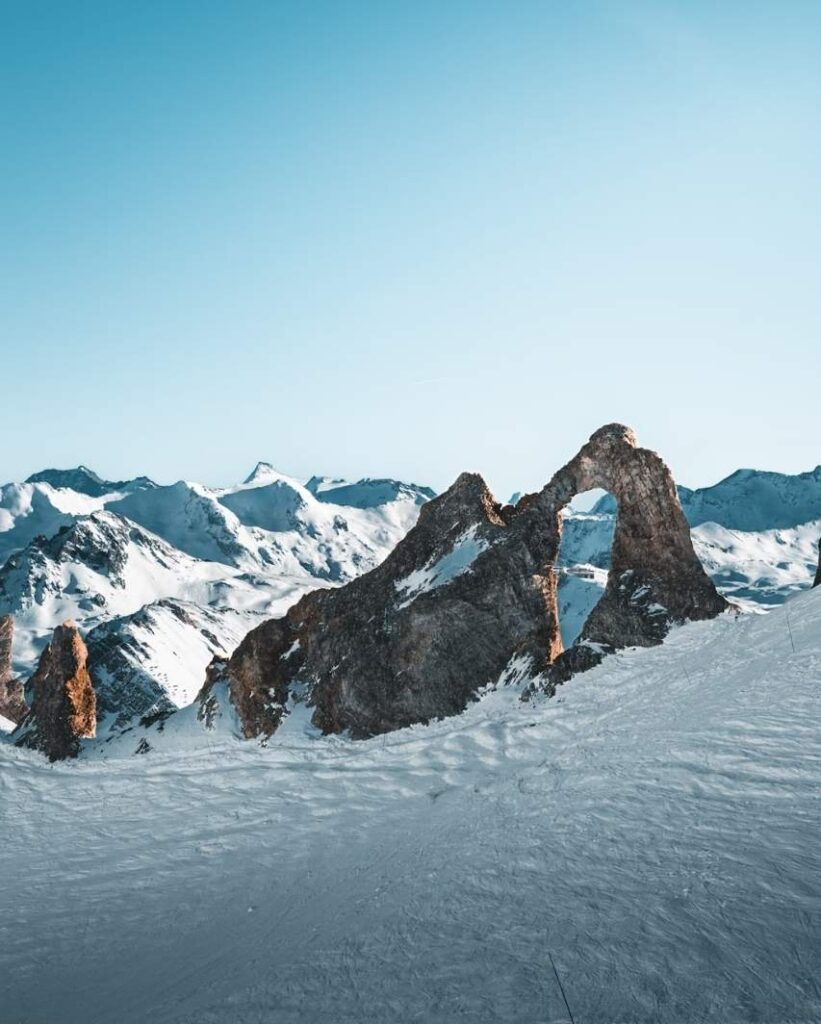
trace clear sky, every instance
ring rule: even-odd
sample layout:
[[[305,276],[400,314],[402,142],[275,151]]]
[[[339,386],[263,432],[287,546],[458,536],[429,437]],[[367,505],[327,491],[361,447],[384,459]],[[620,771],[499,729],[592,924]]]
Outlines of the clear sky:
[[[392,0],[331,2],[0,0],[0,355],[3,480],[18,479],[43,466],[87,463],[103,474],[232,483],[263,458],[292,474],[393,475],[443,488],[463,469],[481,470],[501,497],[540,485],[602,422],[626,421],[669,461],[680,483],[707,485],[741,465],[797,471],[821,463],[821,4],[815,2],[664,2]]]

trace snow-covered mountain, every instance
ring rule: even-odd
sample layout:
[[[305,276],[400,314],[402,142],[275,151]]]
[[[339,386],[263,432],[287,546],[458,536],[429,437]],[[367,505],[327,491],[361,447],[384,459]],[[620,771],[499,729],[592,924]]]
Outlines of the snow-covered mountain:
[[[69,489],[57,489],[46,483],[11,483],[0,487],[0,563],[11,554],[20,550],[38,535],[51,536],[62,526],[71,524],[77,517],[90,514],[103,507],[103,501]]]
[[[184,481],[162,487],[143,477],[133,481],[107,482],[85,467],[36,473],[24,484],[10,484],[0,490],[0,614],[12,613],[15,621],[14,665],[22,678],[28,676],[54,625],[70,617],[88,634],[92,657],[104,677],[103,691],[121,697],[130,675],[136,694],[123,705],[142,715],[152,707],[189,702],[202,683],[205,667],[214,653],[229,653],[244,634],[263,617],[280,614],[310,588],[338,585],[377,565],[415,522],[421,505],[434,492],[393,480],[341,482],[325,489],[312,477],[313,489],[261,462],[241,485],[218,489]],[[122,650],[115,655],[116,637],[122,641]]]
[[[351,482],[336,478],[313,476],[306,484],[306,488],[321,501],[363,509],[374,508],[400,500],[409,500],[420,506],[435,496],[435,492],[430,488],[389,479],[372,479],[368,478],[355,482]]]
[[[67,489],[93,497],[100,497],[120,492],[130,492],[157,486],[150,478],[143,476],[124,481],[107,481],[94,471],[85,466],[81,465],[72,469],[47,469],[34,474],[27,478],[26,483],[46,483],[56,489]]]
[[[713,486],[696,489],[679,486],[677,492],[691,527],[710,522],[732,529],[750,532],[794,527],[821,518],[821,465],[813,470],[793,475],[750,469],[739,469]],[[611,495],[604,495],[591,509],[592,513],[612,514],[615,510],[615,502]]]
[[[191,703],[202,686],[206,667],[215,655],[227,656],[260,617],[252,613],[167,598],[146,605],[133,613],[108,620],[90,630],[86,638],[90,667],[97,695],[98,735],[105,735],[109,728],[123,726],[132,718],[164,713]]]

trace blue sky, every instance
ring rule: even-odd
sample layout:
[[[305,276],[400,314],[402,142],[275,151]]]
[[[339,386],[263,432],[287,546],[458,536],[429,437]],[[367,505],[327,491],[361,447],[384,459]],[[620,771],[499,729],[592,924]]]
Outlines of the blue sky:
[[[288,473],[401,476],[443,488],[464,468],[482,471],[500,496],[541,485],[600,423],[623,420],[666,457],[682,484],[706,485],[742,465],[799,471],[821,463],[821,195],[821,5],[807,2],[484,2],[347,3],[158,2],[52,3],[0,0],[0,286],[4,445],[0,477],[16,480],[45,465],[90,464],[106,475],[231,482],[264,458]]]

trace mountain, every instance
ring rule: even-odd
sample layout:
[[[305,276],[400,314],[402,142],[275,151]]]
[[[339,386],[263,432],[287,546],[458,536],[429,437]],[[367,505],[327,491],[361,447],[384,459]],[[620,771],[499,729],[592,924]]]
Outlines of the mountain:
[[[21,551],[11,556],[0,569],[0,608],[3,613],[11,613],[17,622],[36,624],[71,618],[84,619],[89,615],[115,615],[131,612],[159,596],[185,596],[207,600],[207,581],[223,573],[223,567],[192,558],[125,518],[106,510],[77,519],[69,525],[62,526],[51,537],[37,536]]]
[[[119,492],[126,492],[157,487],[155,483],[147,477],[143,476],[123,481],[106,481],[95,472],[87,467],[81,465],[72,469],[47,469],[36,473],[27,478],[26,483],[48,483],[52,488],[67,489],[93,497],[98,497]]]
[[[821,1020],[817,964],[821,938],[821,829],[818,812],[821,770],[817,667],[821,659],[821,590],[798,595],[785,610],[685,625],[658,647],[624,652],[564,685],[555,699],[520,700],[526,679],[487,692],[460,716],[361,742],[312,734],[303,707],[295,705],[276,741],[264,746],[235,739],[236,724],[219,697],[200,717],[193,706],[154,726],[98,741],[78,763],[47,766],[39,754],[0,743],[0,876],[3,880],[4,1018],[59,1023],[297,1022],[480,1021],[484,1024],[568,1020],[565,997],[577,1022],[807,1022]],[[93,964],[93,1005],[75,978]],[[140,740],[151,747],[149,756],[132,756]]]
[[[306,484],[306,489],[321,501],[361,509],[370,509],[400,500],[409,500],[420,506],[435,496],[435,492],[430,488],[391,479],[375,479],[365,478],[355,482],[350,482],[332,478],[314,476]]]
[[[679,486],[678,491],[683,510],[692,527],[711,522],[730,529],[752,532],[775,529],[787,529],[812,521],[821,519],[821,465],[814,470],[794,475],[750,469],[741,469],[714,485],[694,490]],[[590,511],[595,514],[614,514],[616,501],[609,494],[602,497]]]
[[[327,498],[320,500],[300,483],[261,463],[244,483],[228,489],[211,489],[185,482],[132,494],[109,504],[108,508],[142,525],[189,555],[243,569],[295,575],[307,574],[319,580],[338,582],[349,580],[378,564],[417,518],[420,501],[418,493],[400,484],[394,494],[384,493],[385,499],[362,508],[334,504]]]
[[[215,653],[229,653],[244,634],[263,617],[279,614],[310,589],[339,584],[377,565],[415,522],[426,489],[396,482],[375,492],[363,508],[320,500],[300,482],[261,462],[242,485],[218,489],[183,481],[164,487],[143,480],[109,483],[82,467],[75,471],[45,470],[23,484],[8,484],[0,490],[0,615],[11,613],[15,621],[14,667],[23,678],[30,675],[55,625],[73,619],[89,638],[91,665],[105,666],[107,688],[125,687],[130,672],[136,694],[122,704],[143,715],[154,703],[174,705],[193,696],[202,684],[206,664]],[[122,641],[122,653],[112,656],[116,638]],[[115,702],[103,696],[102,709]]]
[[[86,636],[90,669],[97,693],[98,731],[104,733],[112,727],[121,727],[134,717],[165,713],[191,703],[202,686],[207,666],[214,656],[227,656],[260,617],[251,613],[166,598],[146,605],[131,614],[108,620],[93,628]]]
[[[51,536],[62,526],[69,525],[79,516],[87,515],[100,509],[103,505],[102,501],[74,491],[54,488],[48,483],[10,483],[0,487],[0,564],[12,553],[21,549],[38,535]]]

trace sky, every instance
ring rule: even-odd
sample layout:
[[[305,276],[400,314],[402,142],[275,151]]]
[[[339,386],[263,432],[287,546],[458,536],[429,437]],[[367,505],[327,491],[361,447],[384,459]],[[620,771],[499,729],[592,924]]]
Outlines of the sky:
[[[394,476],[444,489],[463,469],[482,471],[499,497],[540,487],[603,422],[624,421],[690,486],[708,485],[743,465],[797,472],[821,464],[821,5],[814,2],[561,2],[513,0],[256,3],[248,0],[77,3],[0,0],[0,359],[3,480],[17,480],[42,467],[88,464],[110,479],[146,473],[160,481],[235,482],[262,459],[293,475]]]

